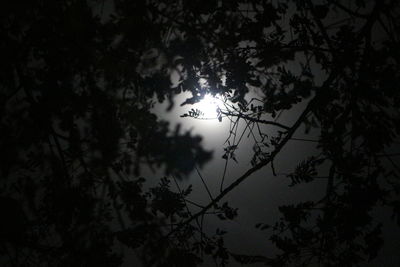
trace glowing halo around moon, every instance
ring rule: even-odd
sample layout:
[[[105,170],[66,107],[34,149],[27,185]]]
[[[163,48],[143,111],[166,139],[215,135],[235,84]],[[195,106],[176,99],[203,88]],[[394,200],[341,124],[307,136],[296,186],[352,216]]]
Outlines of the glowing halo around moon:
[[[199,102],[193,105],[193,108],[201,111],[201,115],[198,117],[201,119],[217,119],[218,114],[217,110],[220,106],[221,104],[221,100],[216,97],[211,96],[213,95],[206,94]]]
[[[210,94],[205,94],[202,99],[198,102],[194,104],[192,108],[196,110],[198,110],[202,113],[198,116],[199,119],[208,120],[217,119],[218,117],[218,109],[219,109],[223,106],[223,102],[219,96],[217,95],[214,96]],[[205,90],[210,89],[207,79],[203,78],[200,78],[199,81],[201,88]]]

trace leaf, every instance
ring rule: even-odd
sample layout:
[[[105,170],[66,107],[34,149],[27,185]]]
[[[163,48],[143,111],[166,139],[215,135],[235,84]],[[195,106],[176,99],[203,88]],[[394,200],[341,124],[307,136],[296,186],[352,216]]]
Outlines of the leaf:
[[[326,5],[315,5],[314,10],[316,16],[320,19],[324,19],[327,15],[329,11],[329,7]]]
[[[238,263],[243,264],[249,264],[262,263],[266,264],[270,262],[270,259],[266,257],[257,255],[246,255],[242,254],[230,253],[230,254]]]

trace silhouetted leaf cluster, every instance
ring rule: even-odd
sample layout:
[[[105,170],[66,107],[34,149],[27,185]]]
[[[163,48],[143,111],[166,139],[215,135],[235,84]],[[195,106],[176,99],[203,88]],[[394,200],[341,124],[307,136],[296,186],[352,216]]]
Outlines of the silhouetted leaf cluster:
[[[134,251],[145,266],[197,266],[209,257],[222,267],[233,259],[243,264],[262,263],[271,266],[354,266],[376,257],[383,243],[382,226],[373,215],[374,208],[384,206],[393,209],[393,219],[400,223],[398,154],[390,152],[397,146],[400,132],[400,70],[398,2],[394,1],[306,1],[186,1],[124,0],[104,1],[92,0],[38,1],[18,0],[4,4],[0,12],[0,134],[0,206],[3,217],[0,221],[0,264],[6,266],[121,266],[127,254]],[[319,153],[305,156],[292,173],[285,173],[293,188],[320,179],[325,182],[320,198],[298,203],[289,203],[278,208],[283,216],[274,224],[259,223],[255,226],[265,232],[272,229],[270,240],[281,252],[272,257],[254,256],[231,252],[224,238],[227,232],[222,229],[207,234],[202,227],[206,216],[213,214],[223,220],[235,220],[239,210],[219,201],[254,172],[270,164],[275,176],[274,160],[294,138],[304,124],[307,134],[312,134]],[[224,107],[219,107],[217,120],[230,119],[231,127],[223,156],[226,162],[236,157],[243,135],[254,141],[251,168],[224,189],[225,170],[219,194],[213,197],[209,191],[210,202],[203,206],[190,200],[191,187],[180,189],[179,182],[211,160],[212,152],[204,149],[201,137],[159,119],[153,110],[155,103],[169,101],[168,111],[173,108],[173,96],[188,91],[192,95],[181,105],[198,103],[206,94],[222,96]],[[146,169],[163,171],[156,186],[147,186],[153,179]],[[201,111],[192,108],[184,117],[201,118]],[[245,129],[239,136],[238,121],[245,122]],[[294,122],[287,126],[282,114],[292,118]],[[120,246],[129,249],[129,253],[119,250]]]

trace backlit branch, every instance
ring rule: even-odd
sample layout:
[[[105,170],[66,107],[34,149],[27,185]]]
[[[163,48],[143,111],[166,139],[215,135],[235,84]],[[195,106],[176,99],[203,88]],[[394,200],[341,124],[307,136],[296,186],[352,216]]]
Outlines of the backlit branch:
[[[310,101],[305,109],[294,124],[288,131],[285,137],[277,145],[273,151],[268,158],[266,158],[247,171],[227,187],[207,205],[202,209],[183,222],[178,226],[167,234],[165,237],[169,237],[174,233],[178,231],[184,226],[190,224],[194,220],[205,214],[206,212],[214,206],[225,196],[234,189],[251,175],[267,165],[272,162],[286,144],[292,137],[298,128],[305,120],[307,116],[312,110],[315,104],[321,100],[322,93],[318,94]],[[320,89],[322,90],[327,90],[329,86],[336,76],[332,73]]]

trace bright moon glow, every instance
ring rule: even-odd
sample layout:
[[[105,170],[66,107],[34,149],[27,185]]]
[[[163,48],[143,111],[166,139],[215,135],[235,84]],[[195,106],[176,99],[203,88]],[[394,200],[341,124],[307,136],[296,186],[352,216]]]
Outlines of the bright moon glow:
[[[221,101],[217,98],[207,94],[204,97],[201,101],[193,105],[193,108],[199,110],[203,113],[202,114],[199,118],[210,119],[217,119],[217,115],[218,103]]]

